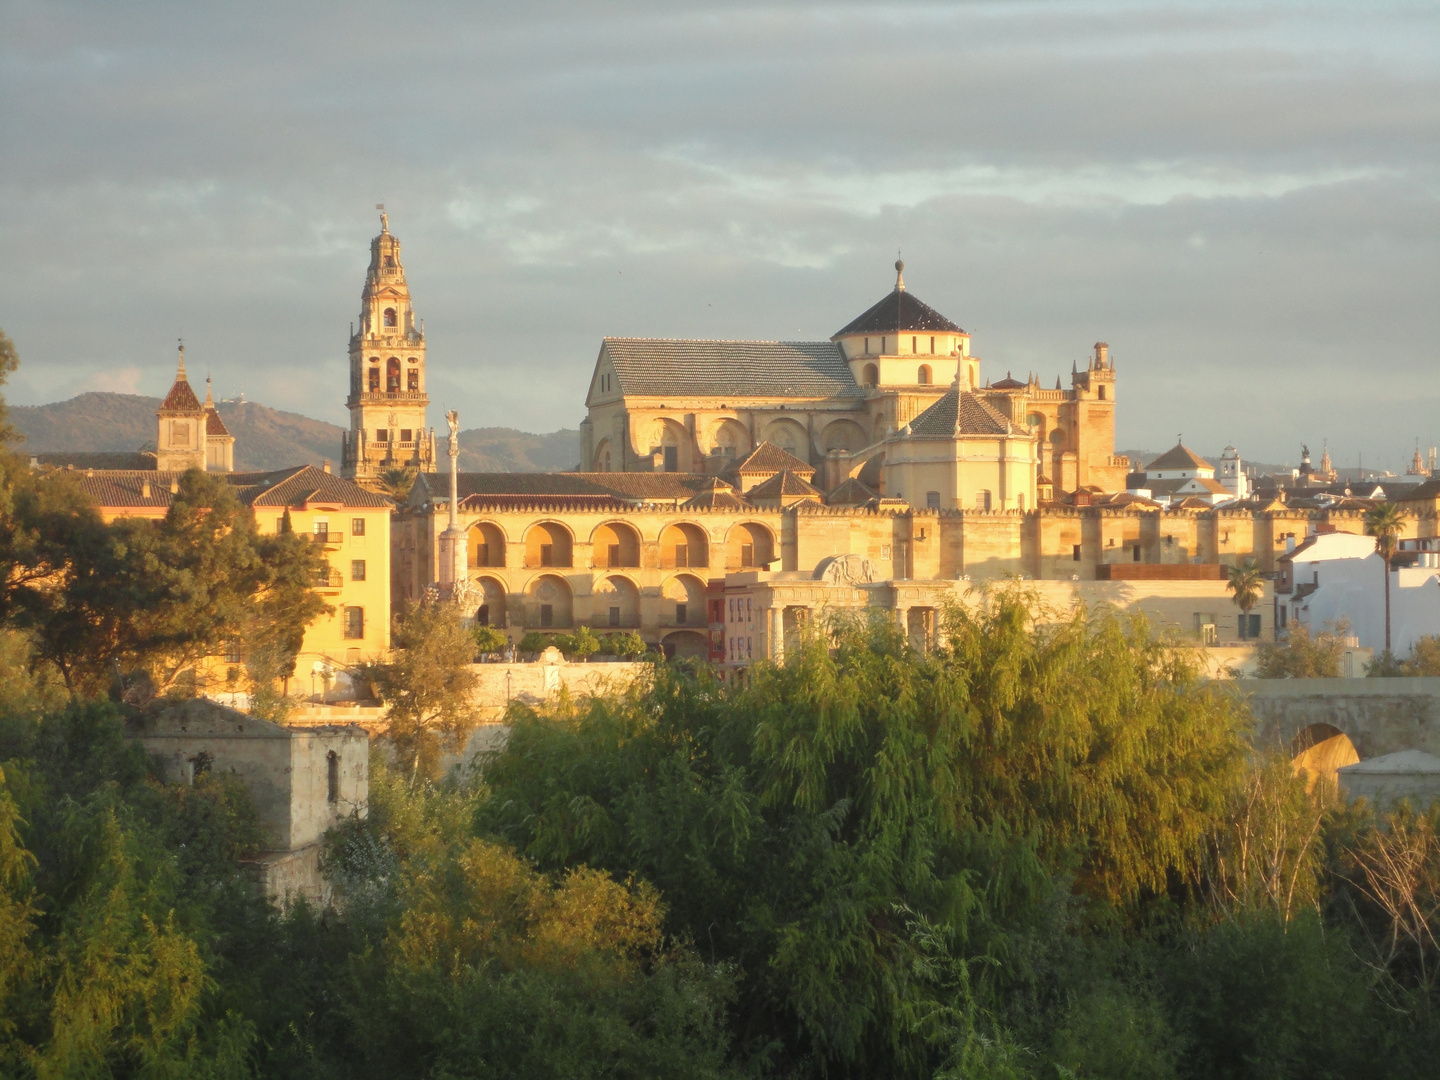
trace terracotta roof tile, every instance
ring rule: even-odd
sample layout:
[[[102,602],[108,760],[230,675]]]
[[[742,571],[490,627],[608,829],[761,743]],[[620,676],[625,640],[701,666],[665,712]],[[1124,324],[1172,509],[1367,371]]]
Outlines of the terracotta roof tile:
[[[825,501],[829,506],[864,506],[878,499],[878,494],[855,477],[847,479],[827,494]]]
[[[207,408],[205,412],[206,426],[206,436],[229,436],[230,434],[217,410],[213,408]]]
[[[135,471],[153,471],[157,465],[155,453],[142,452],[132,453],[114,452],[44,452],[31,455],[43,468],[63,468]]]
[[[459,473],[457,487],[461,498],[520,498],[533,501],[560,498],[609,499],[631,505],[657,501],[682,501],[692,497],[714,478],[705,474],[683,473]],[[416,478],[417,496],[410,502],[427,501],[438,503],[448,499],[448,477],[439,473]]]
[[[602,347],[614,368],[621,392],[628,395],[745,398],[755,397],[816,399],[864,396],[839,346],[832,342],[789,342],[606,338]]]
[[[808,479],[814,476],[816,470],[810,465],[767,440],[758,445],[754,451],[730,470],[732,474],[741,475],[772,474],[787,470]]]
[[[1153,470],[1184,470],[1202,468],[1208,469],[1214,467],[1178,442],[1177,445],[1150,462],[1145,468],[1147,472]]]
[[[168,510],[173,498],[171,484],[177,484],[183,473],[176,471],[89,470],[76,473],[76,480],[81,490],[103,509],[139,509]]]
[[[297,506],[307,502],[321,502],[356,508],[384,508],[394,506],[393,501],[338,475],[310,465],[306,465],[264,473],[231,473],[222,475],[236,490],[237,495],[246,505],[276,507]]]
[[[202,411],[202,406],[187,379],[177,379],[159,408],[161,412],[182,412],[197,413]]]
[[[768,498],[793,497],[812,497],[820,500],[823,496],[819,490],[787,469],[769,478],[750,490],[747,495],[750,500],[757,501]]]
[[[1015,433],[1014,427],[1001,413],[973,393],[952,386],[950,391],[910,422],[907,426],[911,435],[930,437],[952,437],[956,435],[1007,435]]]

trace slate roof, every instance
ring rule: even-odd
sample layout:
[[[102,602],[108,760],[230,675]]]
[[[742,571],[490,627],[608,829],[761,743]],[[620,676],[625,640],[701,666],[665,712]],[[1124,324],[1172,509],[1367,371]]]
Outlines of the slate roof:
[[[1147,472],[1151,470],[1183,470],[1199,468],[1214,468],[1209,463],[1178,442],[1177,445],[1150,462],[1145,468]]]
[[[623,395],[693,397],[698,396],[742,399],[756,397],[812,399],[864,396],[839,346],[832,342],[719,341],[711,340],[606,338],[602,346],[614,369]]]
[[[1013,378],[1008,370],[1006,378],[995,383],[988,387],[988,389],[997,390],[1024,389],[1027,384]]]
[[[934,332],[965,333],[961,328],[904,289],[898,287],[836,333],[835,337],[859,334],[884,334],[900,332]]]
[[[387,497],[364,488],[350,480],[311,465],[305,465],[264,473],[237,473],[221,474],[236,490],[237,497],[246,505],[276,507],[297,506],[307,502],[335,503],[350,508],[390,508],[395,504]]]
[[[816,470],[810,465],[765,439],[744,459],[732,468],[730,472],[737,475],[771,474],[787,470],[808,479],[814,476]]]
[[[155,454],[144,452],[129,453],[119,452],[43,452],[30,455],[40,466],[48,468],[62,468],[137,471],[154,471],[157,463]]]
[[[998,411],[973,393],[953,387],[946,394],[909,423],[908,428],[911,435],[949,437],[956,435],[1008,435],[1015,430],[1009,421]]]
[[[864,506],[877,499],[878,494],[855,477],[844,480],[825,497],[826,504],[833,506]]]
[[[816,488],[787,469],[769,478],[750,490],[747,494],[749,499],[753,501],[786,497],[810,497],[818,500],[823,498],[823,494]]]
[[[174,497],[170,489],[172,484],[177,482],[184,473],[176,471],[157,472],[152,470],[113,470],[76,473],[76,481],[82,491],[100,507],[131,510],[149,509],[167,511]]]
[[[177,379],[163,401],[159,411],[164,412],[202,412],[202,406],[187,379]]]

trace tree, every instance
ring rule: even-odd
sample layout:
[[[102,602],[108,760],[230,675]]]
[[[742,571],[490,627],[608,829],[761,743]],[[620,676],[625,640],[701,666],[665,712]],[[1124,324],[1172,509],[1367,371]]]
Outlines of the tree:
[[[1396,504],[1387,501],[1370,509],[1365,516],[1366,532],[1375,538],[1376,551],[1381,555],[1384,586],[1385,618],[1385,652],[1391,652],[1391,606],[1390,591],[1391,561],[1406,523],[1404,514]]]
[[[1253,559],[1248,559],[1241,564],[1229,569],[1227,587],[1232,595],[1232,600],[1241,611],[1243,619],[1264,595],[1264,575]]]
[[[1318,634],[1312,635],[1308,627],[1297,622],[1292,622],[1285,642],[1262,643],[1256,651],[1256,676],[1260,678],[1338,678],[1340,659],[1346,648],[1344,638],[1348,635],[1349,625],[1343,622],[1327,625]]]
[[[397,505],[402,504],[408,497],[418,474],[417,470],[412,468],[392,467],[386,469],[381,473],[378,481],[383,493],[394,499]]]
[[[475,625],[471,630],[477,652],[485,654],[501,651],[507,646],[509,638],[504,631],[496,627],[485,625]]]
[[[530,630],[524,634],[518,644],[518,648],[522,653],[535,654],[541,652],[553,642],[553,635],[548,635],[535,630]]]
[[[376,666],[375,680],[386,706],[387,733],[413,782],[435,776],[442,751],[457,751],[474,723],[474,692],[478,681],[471,668],[476,642],[463,625],[459,608],[444,600],[408,604],[395,619],[392,637],[393,651],[391,661]]]
[[[633,659],[644,655],[649,650],[642,636],[634,630],[617,635],[611,635],[607,638],[611,643],[615,655]]]
[[[569,651],[571,655],[584,661],[599,651],[601,644],[598,638],[588,626],[581,625],[571,639]]]

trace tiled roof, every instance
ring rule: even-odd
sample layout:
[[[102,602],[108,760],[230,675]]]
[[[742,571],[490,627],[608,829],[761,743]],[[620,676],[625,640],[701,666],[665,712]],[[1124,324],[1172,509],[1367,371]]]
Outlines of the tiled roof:
[[[747,493],[749,498],[754,501],[770,498],[789,497],[812,497],[818,499],[823,497],[819,490],[787,469],[762,482]]]
[[[1213,468],[1210,464],[1181,444],[1177,445],[1155,459],[1145,467],[1147,472],[1151,470],[1184,470],[1200,468]]]
[[[733,488],[718,478],[711,478],[695,496],[680,505],[689,508],[718,509],[730,509],[735,510],[744,509],[749,506],[744,499],[737,495]]]
[[[878,494],[860,481],[853,477],[845,480],[835,488],[827,495],[825,500],[828,505],[835,506],[863,506],[877,499]]]
[[[155,454],[143,452],[132,453],[114,452],[44,452],[31,455],[43,468],[63,468],[138,471],[154,470],[157,464]]]
[[[815,399],[864,396],[839,346],[829,341],[810,342],[719,341],[662,339],[606,338],[602,347],[615,369],[621,392],[627,395],[744,398],[758,397]]]
[[[531,508],[542,506],[551,510],[588,511],[619,511],[633,508],[634,503],[606,495],[553,495],[537,494],[527,495],[485,494],[472,494],[459,500],[459,508],[467,510],[506,510]],[[434,504],[440,510],[449,503],[438,499]]]
[[[953,388],[908,424],[911,435],[950,437],[957,435],[1009,435],[1015,429],[1002,414],[971,392]]]
[[[1188,496],[1177,502],[1173,500],[1170,504],[1170,509],[1209,509],[1211,504],[1202,498],[1195,496]]]
[[[611,472],[587,473],[460,473],[456,482],[460,498],[518,497],[529,500],[549,500],[561,497],[617,500],[629,504],[657,501],[682,501],[692,497],[714,479],[706,474],[684,473],[633,473]],[[416,481],[419,497],[410,502],[430,500],[437,503],[448,499],[448,478],[444,474],[422,475]]]
[[[1440,479],[1432,479],[1416,485],[1411,489],[1397,493],[1392,497],[1397,501],[1431,501],[1440,499]]]
[[[768,440],[764,440],[744,459],[732,468],[730,472],[737,475],[771,474],[788,470],[807,479],[814,476],[816,470],[811,466],[797,457],[785,451]]]
[[[1006,378],[994,383],[988,388],[994,390],[1024,389],[1027,384],[1013,378],[1008,370]]]
[[[217,410],[213,408],[207,408],[205,414],[207,436],[229,436],[230,434]]]
[[[203,410],[201,403],[186,379],[177,379],[168,393],[159,409],[163,412],[199,412]]]
[[[867,333],[880,334],[919,331],[932,332],[965,333],[962,329],[909,292],[898,287],[836,333],[835,337]]]
[[[239,473],[221,474],[235,489],[240,500],[248,505],[276,507],[297,506],[307,502],[333,503],[352,508],[387,508],[395,505],[389,498],[366,489],[350,480],[311,465],[305,465],[264,473]]]
[[[103,509],[142,509],[167,510],[173,498],[171,484],[177,484],[183,473],[176,471],[159,472],[151,470],[127,471],[97,471],[76,472],[76,480],[81,490]]]

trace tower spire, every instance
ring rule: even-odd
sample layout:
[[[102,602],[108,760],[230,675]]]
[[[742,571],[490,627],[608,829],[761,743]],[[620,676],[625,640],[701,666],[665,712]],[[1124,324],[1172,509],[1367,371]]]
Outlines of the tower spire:
[[[905,291],[905,286],[903,277],[904,261],[898,258],[894,265],[897,273],[897,280],[895,288],[896,292],[901,292]],[[899,254],[897,248],[897,256]]]
[[[176,382],[188,381],[185,368],[184,358],[185,348],[183,342],[183,338],[178,339],[178,358]]]

